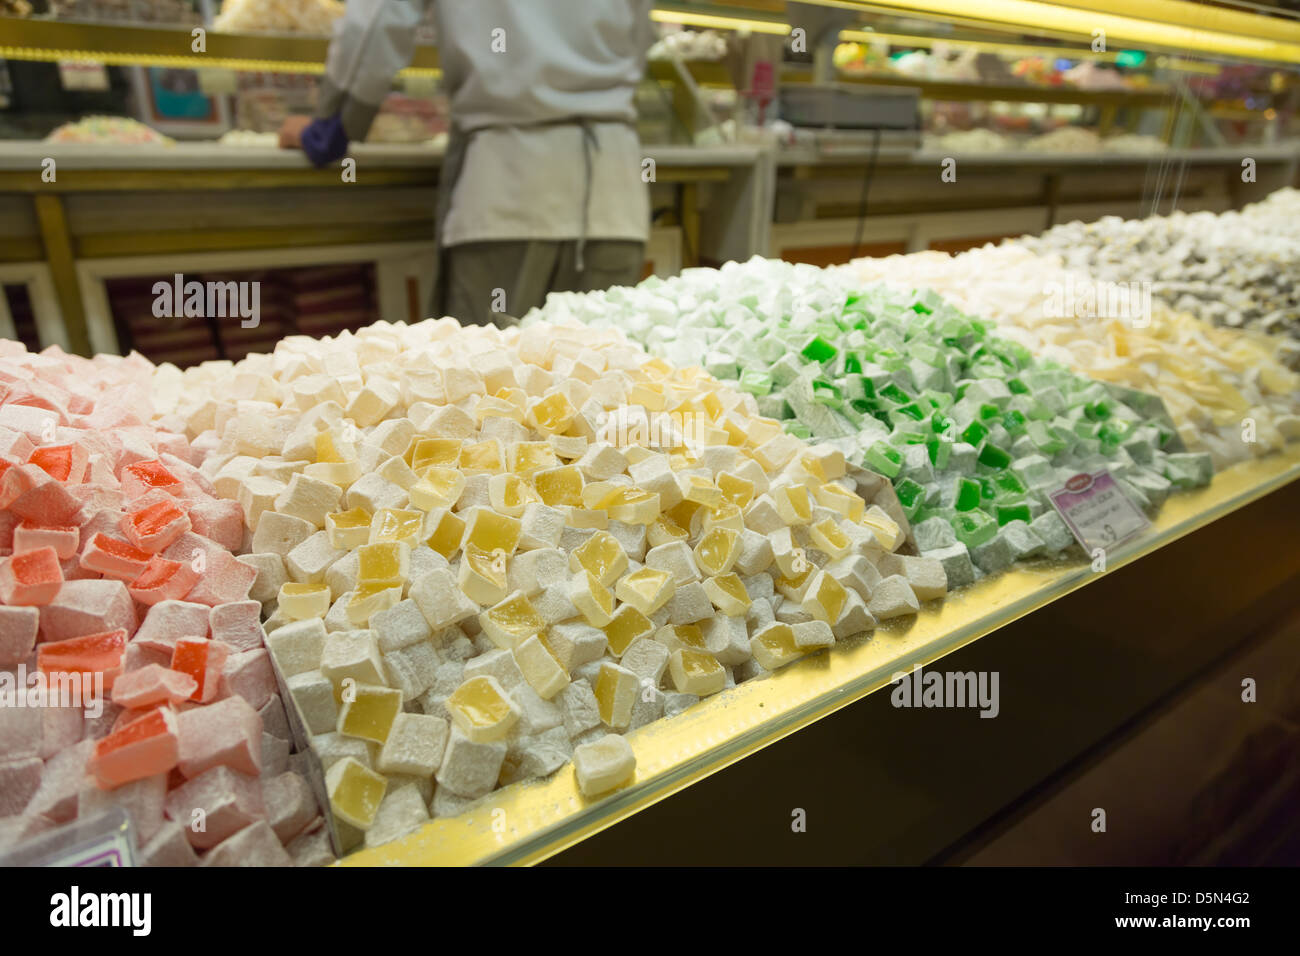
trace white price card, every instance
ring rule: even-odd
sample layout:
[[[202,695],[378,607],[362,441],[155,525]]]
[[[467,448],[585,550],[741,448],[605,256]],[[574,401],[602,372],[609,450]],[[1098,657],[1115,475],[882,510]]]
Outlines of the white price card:
[[[57,66],[62,88],[67,91],[107,91],[110,87],[107,71],[102,63],[87,61],[59,61]]]
[[[1078,474],[1067,481],[1065,486],[1050,495],[1051,501],[1078,541],[1090,555],[1098,549],[1106,551],[1133,538],[1147,528],[1150,522],[1140,509],[1125,493],[1108,471],[1103,470],[1094,474]]]

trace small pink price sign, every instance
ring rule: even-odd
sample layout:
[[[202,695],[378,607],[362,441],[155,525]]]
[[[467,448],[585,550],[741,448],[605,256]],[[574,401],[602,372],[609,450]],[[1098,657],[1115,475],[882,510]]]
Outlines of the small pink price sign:
[[[1125,493],[1109,472],[1105,470],[1092,474],[1078,474],[1068,480],[1063,488],[1051,493],[1050,499],[1076,538],[1088,553],[1092,554],[1098,549],[1106,551],[1138,535],[1150,525],[1149,520]]]

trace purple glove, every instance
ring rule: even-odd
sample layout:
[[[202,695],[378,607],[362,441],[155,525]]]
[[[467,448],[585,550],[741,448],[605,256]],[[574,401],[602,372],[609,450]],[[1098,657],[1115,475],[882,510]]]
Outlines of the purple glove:
[[[347,152],[349,141],[338,116],[314,119],[301,133],[301,147],[313,165],[319,168],[338,160]]]

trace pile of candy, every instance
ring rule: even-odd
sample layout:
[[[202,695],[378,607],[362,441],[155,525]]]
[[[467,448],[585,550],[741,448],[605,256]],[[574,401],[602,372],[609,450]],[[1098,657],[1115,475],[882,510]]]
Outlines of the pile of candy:
[[[1111,216],[1086,224],[1077,221],[1057,226],[1038,237],[1027,236],[1017,240],[1035,253],[1060,255],[1066,266],[1112,282],[1149,281],[1154,296],[1179,311],[1189,312],[1205,321],[1234,328],[1247,328],[1288,337],[1287,363],[1300,368],[1300,191],[1288,188],[1276,191],[1265,200],[1238,211],[1181,213],[1130,220]]]
[[[702,361],[705,370],[755,396],[760,413],[784,421],[789,432],[835,446],[851,461],[891,478],[923,554],[943,561],[950,587],[1002,569],[1023,557],[1058,554],[1072,544],[1071,534],[1046,497],[1076,473],[1109,469],[1132,499],[1146,509],[1156,509],[1172,489],[1207,484],[1213,471],[1210,455],[1172,451],[1175,430],[1113,395],[1103,384],[1089,381],[1054,363],[1035,360],[1027,348],[989,334],[990,325],[968,316],[934,294],[901,294],[812,267],[755,258],[715,270],[691,269],[668,281],[651,278],[636,287],[581,294],[555,294],[524,320],[621,326],[651,352],[682,368]]]
[[[46,137],[46,142],[63,143],[129,145],[154,145],[169,146],[174,145],[174,140],[157,132],[147,125],[130,118],[110,116],[87,116],[78,121],[59,126]]]
[[[298,33],[309,35],[329,35],[336,20],[344,14],[344,4],[338,0],[223,0],[220,12],[213,22],[213,29],[225,32],[244,33],[265,32]]]
[[[382,844],[434,815],[454,815],[501,784],[555,771],[572,757],[581,792],[593,796],[633,777],[633,753],[619,735],[891,619],[947,592],[942,564],[906,554],[908,527],[886,480],[850,469],[835,448],[812,448],[757,412],[756,400],[699,372],[676,372],[610,330],[463,328],[447,318],[408,326],[380,324],[332,339],[286,338],[271,355],[156,373],[156,401],[181,418],[217,494],[240,504],[249,524],[253,597],[264,603],[269,644],[320,762],[344,847]]]
[[[932,289],[962,309],[997,321],[999,334],[1089,377],[1159,395],[1188,447],[1211,451],[1217,466],[1277,450],[1286,440],[1300,436],[1300,378],[1275,358],[1280,340],[1237,330],[1212,328],[1144,293],[1142,288],[1103,282],[1062,266],[1058,257],[1036,256],[1020,243],[1003,243],[952,256],[935,251],[855,261],[844,269],[855,281],[884,282],[903,291]]]
[[[219,498],[195,465],[198,455],[170,421],[151,424],[151,365],[138,357],[83,359],[48,350],[36,356],[8,341],[0,351],[0,608],[0,848],[115,803],[129,810],[145,864],[162,865],[204,865],[286,865],[331,860],[327,831],[306,778],[290,769],[290,734],[260,624],[261,605],[247,597],[258,570],[234,558],[243,541],[243,516],[238,504]]]

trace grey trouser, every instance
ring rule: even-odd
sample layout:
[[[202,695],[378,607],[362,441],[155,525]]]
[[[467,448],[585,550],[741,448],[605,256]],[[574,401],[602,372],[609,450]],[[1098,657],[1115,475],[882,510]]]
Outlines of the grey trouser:
[[[535,307],[542,306],[548,292],[601,290],[615,285],[633,285],[642,278],[645,250],[644,243],[627,240],[588,239],[585,244],[583,268],[580,272],[575,265],[577,240],[555,241],[536,240],[473,242],[444,248],[440,265],[447,271],[440,284],[444,290],[444,301],[434,310],[440,315],[450,315],[464,324],[485,324],[509,325]]]

